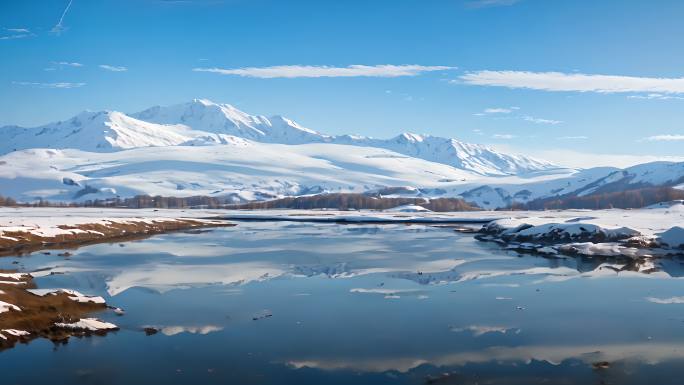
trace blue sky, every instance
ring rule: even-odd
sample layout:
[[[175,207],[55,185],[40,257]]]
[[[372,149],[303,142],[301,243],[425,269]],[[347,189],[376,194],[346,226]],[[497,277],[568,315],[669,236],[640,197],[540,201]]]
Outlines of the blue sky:
[[[649,1],[625,0],[580,1],[576,0],[375,0],[371,1],[163,0],[3,0],[0,5],[0,124],[37,125],[68,118],[85,109],[134,112],[150,106],[172,104],[200,98],[229,103],[251,114],[283,114],[310,128],[332,134],[351,133],[385,138],[406,131],[451,137],[547,158],[570,165],[630,164],[638,161],[684,156],[684,2],[676,0]]]

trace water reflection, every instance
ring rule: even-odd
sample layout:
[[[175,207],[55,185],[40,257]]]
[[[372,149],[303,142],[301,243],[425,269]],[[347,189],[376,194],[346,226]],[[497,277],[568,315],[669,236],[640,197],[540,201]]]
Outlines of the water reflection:
[[[153,383],[182,384],[194,381],[205,383],[289,383],[294,384],[349,383],[462,384],[479,383],[637,383],[646,379],[675,384],[682,373],[684,332],[682,265],[678,259],[628,261],[587,258],[545,258],[511,252],[445,228],[425,226],[308,224],[245,222],[236,227],[195,234],[169,234],[123,245],[95,245],[76,250],[69,259],[38,253],[26,257],[0,259],[0,268],[45,269],[59,273],[35,278],[40,288],[69,287],[91,295],[106,295],[108,302],[126,309],[126,316],[102,315],[121,326],[121,332],[104,338],[76,340],[52,353],[41,341],[1,353],[0,369],[17,368],[9,373],[8,383],[39,384],[44,377],[31,373],[36,364],[58,383]],[[142,330],[154,327],[161,332],[148,336]]]
[[[106,276],[107,293],[116,295],[132,287],[145,287],[163,292],[175,288],[215,284],[229,285],[268,280],[285,276],[311,276],[324,275],[331,278],[348,278],[360,275],[383,274],[424,284],[455,283],[473,280],[501,281],[505,277],[523,275],[536,276],[535,280],[559,280],[616,275],[628,276],[632,273],[652,274],[661,277],[681,277],[684,273],[680,259],[644,260],[625,260],[583,257],[547,258],[500,250],[496,246],[475,241],[471,236],[455,233],[447,228],[397,225],[358,225],[267,223],[244,222],[238,228],[215,230],[209,233],[167,235],[114,248],[107,245],[95,245],[80,250],[72,257],[57,264],[50,258],[32,258],[23,264],[26,269],[50,268],[57,272],[98,271]],[[41,260],[50,259],[50,264],[40,264]]]

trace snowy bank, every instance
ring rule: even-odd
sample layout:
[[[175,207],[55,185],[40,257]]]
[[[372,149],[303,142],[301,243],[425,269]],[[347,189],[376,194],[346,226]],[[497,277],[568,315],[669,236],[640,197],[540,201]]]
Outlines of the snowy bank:
[[[28,342],[33,339],[40,338],[46,338],[55,341],[65,341],[74,336],[88,336],[94,334],[104,334],[109,331],[119,329],[116,325],[93,318],[86,317],[92,313],[105,311],[110,307],[116,314],[116,309],[107,305],[102,297],[85,295],[77,291],[65,289],[27,289],[35,286],[31,274],[2,271],[0,274],[6,277],[7,281],[0,282],[0,326],[0,350],[13,347],[17,342]],[[16,285],[19,281],[23,285]]]
[[[563,254],[593,256],[604,256],[638,258],[684,254],[684,228],[677,225],[684,221],[684,212],[681,205],[668,204],[647,209],[635,210],[606,210],[587,212],[588,215],[571,218],[561,221],[553,213],[543,212],[541,216],[500,219],[492,221],[484,225],[477,236],[478,240],[500,243],[508,249],[550,255]]]
[[[148,209],[144,210],[120,209],[31,208],[0,208],[0,255],[49,248],[60,248],[77,246],[83,244],[100,242],[133,237],[144,236],[166,232],[206,227],[233,226],[226,221],[201,218],[217,213],[203,210],[158,210]]]

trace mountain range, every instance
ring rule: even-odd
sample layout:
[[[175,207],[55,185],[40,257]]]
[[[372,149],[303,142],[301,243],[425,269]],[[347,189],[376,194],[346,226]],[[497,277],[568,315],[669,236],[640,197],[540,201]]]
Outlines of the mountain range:
[[[681,188],[684,183],[684,163],[656,162],[623,169],[604,167],[581,170],[566,168],[528,156],[502,153],[486,146],[462,142],[455,139],[404,133],[388,140],[349,135],[331,136],[302,126],[283,116],[266,117],[247,114],[230,105],[197,98],[187,103],[170,106],[157,106],[132,114],[113,111],[83,112],[67,120],[30,128],[7,126],[0,129],[0,194],[24,201],[43,199],[62,201],[76,201],[122,197],[144,194],[180,197],[202,195],[220,197],[236,202],[331,192],[356,192],[391,191],[390,195],[436,197],[459,197],[487,209],[556,196],[581,195],[647,186],[671,186]]]

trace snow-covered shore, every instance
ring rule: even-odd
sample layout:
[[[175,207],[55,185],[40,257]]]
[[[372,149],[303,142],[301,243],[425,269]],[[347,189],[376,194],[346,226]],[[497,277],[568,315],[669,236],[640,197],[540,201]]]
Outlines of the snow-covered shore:
[[[541,212],[534,215],[495,220],[486,224],[477,239],[499,243],[510,249],[533,252],[550,255],[561,254],[595,256],[619,256],[635,258],[684,254],[684,204],[674,201],[672,205],[663,204],[650,208],[635,210],[618,210]],[[566,215],[571,213],[580,214],[575,217]]]
[[[27,242],[35,245],[64,242],[82,239],[89,242],[115,237],[150,234],[195,227],[226,226],[231,221],[245,220],[356,223],[468,224],[473,227],[483,224],[478,239],[501,243],[505,248],[547,254],[561,254],[645,257],[684,253],[684,204],[679,201],[643,209],[628,210],[489,211],[437,213],[413,210],[406,212],[399,210],[374,211],[302,210],[200,210],[69,208],[0,208],[0,245],[15,247]]]
[[[45,247],[53,247],[76,246],[84,243],[105,241],[118,238],[150,235],[170,231],[201,227],[229,226],[230,224],[223,220],[205,219],[220,213],[207,210],[106,209],[84,208],[14,208],[2,207],[0,211],[0,252],[5,254],[26,249],[39,249]]]
[[[649,208],[630,210],[613,209],[609,210],[506,211],[487,211],[440,213],[415,210],[404,212],[400,210],[387,210],[383,212],[367,211],[275,210],[228,212],[221,216],[226,219],[238,221],[243,220],[356,223],[471,224],[483,224],[478,240],[498,242],[508,249],[551,255],[559,254],[597,256],[621,256],[635,258],[684,254],[684,203],[678,202],[660,204]]]

